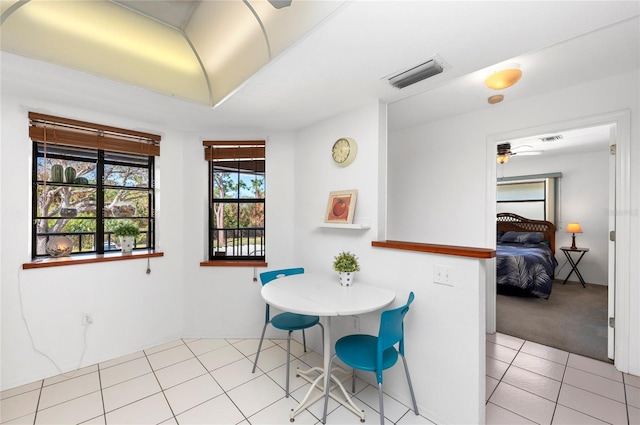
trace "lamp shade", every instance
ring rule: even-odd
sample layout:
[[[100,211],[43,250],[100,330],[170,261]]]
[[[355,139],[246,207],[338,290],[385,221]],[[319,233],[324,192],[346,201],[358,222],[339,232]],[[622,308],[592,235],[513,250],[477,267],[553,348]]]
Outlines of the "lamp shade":
[[[582,233],[582,231],[581,227],[579,223],[568,223],[566,230],[567,233]]]
[[[46,246],[46,250],[48,254],[52,257],[60,257],[69,256],[73,248],[73,242],[70,238],[63,236],[57,236],[50,238]]]

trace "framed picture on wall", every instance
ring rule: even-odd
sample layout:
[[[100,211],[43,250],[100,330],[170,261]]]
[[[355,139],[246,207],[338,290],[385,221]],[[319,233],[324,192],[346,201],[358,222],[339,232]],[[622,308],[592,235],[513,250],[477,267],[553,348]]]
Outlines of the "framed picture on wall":
[[[330,192],[325,218],[325,223],[337,223],[352,224],[356,202],[357,194],[357,190],[345,190],[341,191],[334,191]]]

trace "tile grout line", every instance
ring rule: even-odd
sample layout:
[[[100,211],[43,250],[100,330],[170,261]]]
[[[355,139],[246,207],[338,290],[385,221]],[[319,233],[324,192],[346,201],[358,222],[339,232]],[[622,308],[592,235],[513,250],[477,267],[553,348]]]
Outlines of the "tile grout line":
[[[206,371],[206,374],[208,374],[220,388],[224,392],[220,395],[226,396],[229,400],[240,413],[245,420],[250,423],[247,416],[243,412],[228,394],[225,388],[219,383],[208,369],[202,362],[187,343],[184,343],[190,351]],[[230,346],[231,346],[239,352],[244,355],[242,352],[235,347],[226,338],[222,339]],[[218,397],[217,396],[204,402],[190,408],[187,411],[192,409]],[[218,349],[215,349],[202,354],[208,353],[212,351],[216,351]],[[174,417],[177,423],[178,419]]]
[[[622,374],[622,378],[623,392],[625,399],[625,401],[627,421],[628,424],[631,424],[631,420],[629,412],[629,405],[627,395],[627,390],[625,382],[625,377],[623,372]]]
[[[45,379],[41,380],[41,383],[39,391],[38,400],[36,404],[36,408],[34,416],[33,425],[36,425],[36,423],[39,411],[39,407],[42,395],[42,391],[44,387],[44,380]]]
[[[165,401],[170,410],[173,419],[177,422],[176,416],[170,403],[159,380],[146,352],[143,349],[143,352],[155,379],[159,387]],[[152,397],[154,394],[151,395],[144,398]],[[162,350],[158,352],[166,351],[167,350]],[[181,338],[180,341],[184,344]],[[105,416],[105,423],[106,421],[106,414]],[[177,344],[176,347],[180,347]],[[174,346],[170,348],[175,348]],[[166,419],[162,421],[164,422],[166,420]],[[155,354],[157,353],[152,353]]]
[[[258,369],[262,371],[263,376],[265,376],[271,380],[274,383],[284,391],[286,391],[286,389],[281,386],[275,379],[270,376],[269,372],[273,372],[277,367],[268,372],[256,365]],[[287,397],[281,397],[281,398],[270,404],[255,412],[252,416],[272,406],[277,403],[281,400]],[[278,344],[271,339],[270,338],[266,338],[266,340],[271,342],[274,346],[279,346],[279,344]],[[246,359],[250,361],[252,363],[250,357],[242,353]],[[297,355],[291,354],[291,356],[298,360],[300,360]],[[242,412],[248,422],[251,423],[249,419],[249,417],[246,417],[243,412]],[[246,385],[246,383],[251,381],[252,380],[257,379],[257,377],[253,378],[249,381],[245,382]],[[263,351],[271,348],[273,347],[268,347],[263,350],[260,351]],[[316,416],[309,412],[314,418]],[[293,400],[293,397],[291,393],[290,394],[290,398],[291,396]],[[289,366],[288,364],[287,366],[285,361],[285,366],[289,367]],[[257,351],[254,353],[252,354],[257,354]],[[307,410],[308,412],[308,409],[304,409]],[[282,349],[282,347],[279,348]],[[233,345],[235,344],[230,344]]]
[[[99,384],[100,389],[102,406],[104,422],[105,424],[107,423],[106,416],[106,408],[104,400],[104,396],[102,384],[101,373],[100,365],[98,364],[97,363],[97,368]]]
[[[505,370],[501,377],[492,394],[493,395],[498,387],[503,381],[504,376],[506,375],[508,371],[512,366],[517,367],[513,363],[518,354],[522,353],[531,355],[523,351],[521,351],[527,341],[525,340],[521,340],[523,341],[518,349],[516,354],[513,358],[509,363],[509,366]],[[525,419],[534,423],[538,423],[534,420],[513,411],[505,407],[499,405],[492,402],[492,404],[505,410],[510,412],[515,415]],[[533,395],[534,395],[546,400],[551,401],[542,397],[527,390],[514,386],[514,387]],[[554,413],[555,415],[555,410],[557,406],[557,403],[554,403]],[[486,400],[485,406],[489,403],[489,399]],[[532,371],[528,371],[538,375],[543,376]],[[512,385],[505,382],[504,383],[506,385]],[[485,412],[485,422],[486,420],[486,410]],[[553,413],[551,418],[553,420]],[[510,347],[506,348],[514,349]],[[552,377],[548,379],[553,379]],[[550,424],[553,422],[551,420]]]
[[[570,356],[571,356],[571,352],[567,357],[566,362],[565,362],[563,371],[562,378],[560,381],[560,385],[556,399],[554,404],[554,408],[551,417],[551,422],[552,424],[555,417],[559,403],[559,400],[562,389],[565,384],[564,379],[566,375]]]

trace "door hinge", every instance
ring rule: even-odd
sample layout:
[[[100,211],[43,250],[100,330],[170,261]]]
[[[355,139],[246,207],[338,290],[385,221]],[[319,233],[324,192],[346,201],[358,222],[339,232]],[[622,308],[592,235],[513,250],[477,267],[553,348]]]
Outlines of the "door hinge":
[[[615,319],[614,317],[610,317],[608,318],[609,326],[609,327],[614,328],[615,328]]]
[[[612,144],[614,145],[610,145],[610,155],[616,155],[616,144]]]
[[[609,237],[610,241],[615,241],[616,239],[616,235],[615,230],[609,232]]]

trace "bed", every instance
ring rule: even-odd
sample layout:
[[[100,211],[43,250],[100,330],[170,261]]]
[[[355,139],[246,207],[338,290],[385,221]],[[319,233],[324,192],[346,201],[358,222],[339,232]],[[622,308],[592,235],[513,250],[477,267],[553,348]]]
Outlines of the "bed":
[[[548,299],[551,293],[555,269],[558,263],[555,257],[555,235],[556,229],[553,223],[546,221],[528,219],[512,213],[497,213],[496,281],[498,294],[535,296],[541,298]]]

